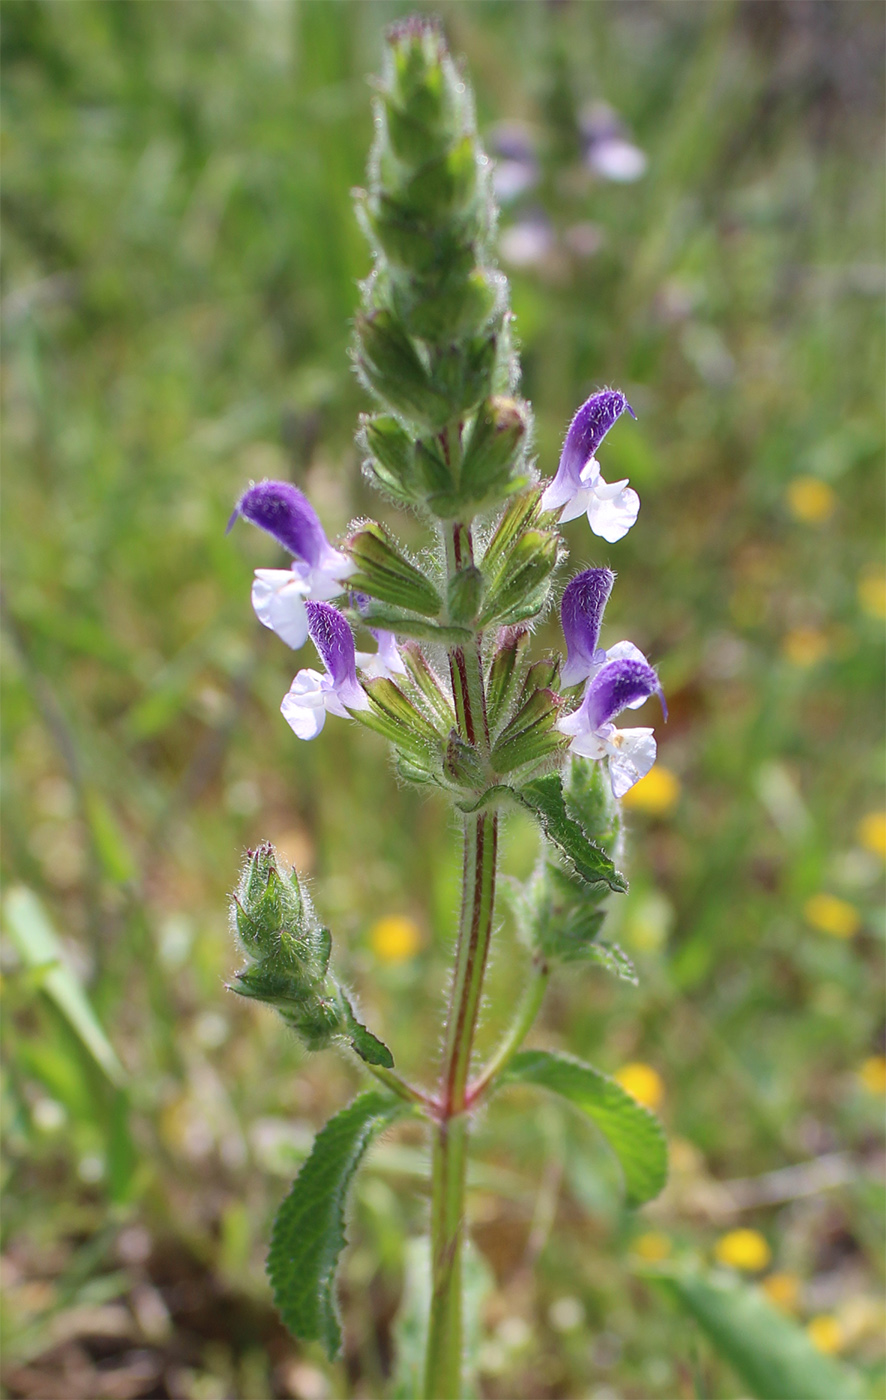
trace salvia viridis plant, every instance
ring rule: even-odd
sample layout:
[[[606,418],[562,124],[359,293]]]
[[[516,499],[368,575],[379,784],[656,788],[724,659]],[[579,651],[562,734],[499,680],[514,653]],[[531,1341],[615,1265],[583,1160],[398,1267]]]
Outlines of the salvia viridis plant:
[[[422,518],[430,542],[420,561],[411,558],[386,526],[363,520],[335,547],[310,503],[291,483],[266,480],[246,488],[233,513],[267,532],[292,558],[291,568],[257,569],[251,599],[259,619],[293,650],[312,643],[321,666],[299,669],[280,708],[298,741],[317,740],[327,722],[357,721],[388,740],[400,778],[445,793],[463,829],[463,884],[439,1075],[429,1089],[406,1083],[383,1039],[365,1025],[334,969],[331,939],[301,877],[266,844],[249,853],[232,904],[234,930],[247,962],[232,983],[236,993],[273,1005],[309,1051],[337,1047],[355,1056],[378,1083],[327,1122],[276,1217],[267,1266],[280,1314],[297,1339],[319,1340],[333,1357],[341,1346],[334,1273],[344,1244],[346,1196],[370,1140],[401,1117],[423,1119],[431,1140],[429,1307],[422,1394],[447,1400],[462,1396],[466,1169],[473,1115],[491,1096],[519,1084],[562,1096],[594,1121],[620,1161],[629,1205],[657,1195],[666,1176],[666,1148],[658,1121],[610,1078],[571,1056],[522,1048],[551,978],[563,964],[591,963],[633,980],[629,959],[602,938],[609,896],[623,893],[620,800],[656,760],[652,729],[620,725],[620,716],[661,692],[656,672],[633,643],[600,646],[601,624],[615,575],[594,567],[567,579],[560,523],[585,514],[592,534],[615,543],[636,523],[640,500],[625,481],[606,482],[595,453],[629,405],[622,391],[603,388],[578,408],[550,480],[531,461],[532,412],[519,395],[519,366],[511,343],[508,286],[494,259],[495,216],[487,160],[477,139],[471,95],[435,24],[411,19],[389,32],[384,79],[377,85],[375,142],[357,210],[375,259],[355,322],[354,364],[375,407],[358,428],[366,475],[386,499]],[[538,823],[541,850],[534,875],[515,898],[518,930],[531,955],[527,987],[503,1041],[486,1066],[474,1064],[473,1050],[496,911],[499,823],[519,808]],[[546,614],[559,590],[565,655],[528,656],[533,626]]]

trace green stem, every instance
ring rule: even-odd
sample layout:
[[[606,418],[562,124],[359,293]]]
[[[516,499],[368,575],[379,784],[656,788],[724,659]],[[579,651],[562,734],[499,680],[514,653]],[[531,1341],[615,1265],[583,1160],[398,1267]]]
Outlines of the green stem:
[[[468,1127],[466,1090],[491,936],[495,894],[498,828],[497,814],[488,811],[464,818],[463,884],[459,934],[447,1021],[438,1108],[439,1121],[434,1129],[431,1196],[431,1251],[432,1293],[423,1395],[426,1400],[459,1400],[462,1394],[462,1266]],[[482,667],[481,639],[478,634],[468,646],[453,648],[449,655],[453,692],[460,735],[465,741],[488,753],[489,738]],[[448,576],[473,561],[470,529],[455,523],[446,537]]]
[[[413,1103],[436,1114],[436,1103],[430,1096],[415,1088],[394,1071],[378,1065],[373,1065],[359,1057],[363,1067],[399,1097],[405,1101]]]
[[[514,1020],[499,1047],[467,1092],[467,1108],[473,1108],[485,1095],[520,1047],[538,1015],[550,977],[550,968],[542,961],[534,961],[533,966],[533,976],[524,994]]]
[[[440,1121],[435,1129],[432,1162],[431,1237],[432,1293],[424,1392],[426,1400],[459,1400],[461,1393],[462,1307],[461,1269],[468,1126],[466,1107],[466,1088],[492,929],[497,851],[497,815],[489,812],[465,818],[463,893],[460,931],[447,1025],[440,1091]]]

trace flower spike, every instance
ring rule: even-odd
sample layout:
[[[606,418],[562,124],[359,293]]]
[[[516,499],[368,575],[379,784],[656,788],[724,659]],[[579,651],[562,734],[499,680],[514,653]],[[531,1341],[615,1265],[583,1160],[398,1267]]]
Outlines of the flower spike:
[[[251,601],[259,620],[295,650],[301,647],[309,635],[305,599],[326,600],[341,592],[341,582],[355,570],[352,561],[330,546],[318,516],[305,496],[289,482],[267,480],[249,488],[240,499],[227,526],[229,531],[239,515],[266,531],[293,555],[292,569],[256,569]]]
[[[626,534],[637,518],[640,504],[638,494],[628,486],[626,479],[610,484],[603,480],[594,454],[610,429],[625,410],[636,417],[622,392],[608,389],[591,396],[578,410],[568,430],[556,476],[544,492],[540,503],[543,510],[552,511],[562,508],[559,519],[561,524],[586,512],[593,532],[612,544]]]

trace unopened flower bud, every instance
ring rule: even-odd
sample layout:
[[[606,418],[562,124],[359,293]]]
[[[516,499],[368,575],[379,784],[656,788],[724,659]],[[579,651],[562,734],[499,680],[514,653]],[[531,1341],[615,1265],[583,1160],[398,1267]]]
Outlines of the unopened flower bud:
[[[480,406],[468,437],[461,466],[460,490],[467,500],[478,502],[493,493],[500,494],[525,483],[525,473],[519,476],[519,449],[527,428],[526,409],[516,400],[494,396]]]

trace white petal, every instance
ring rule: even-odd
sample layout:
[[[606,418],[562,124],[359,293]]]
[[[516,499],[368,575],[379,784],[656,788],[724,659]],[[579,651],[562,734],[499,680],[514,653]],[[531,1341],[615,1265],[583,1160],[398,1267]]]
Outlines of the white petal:
[[[304,600],[307,589],[303,581],[297,578],[291,571],[259,569],[255,573],[251,598],[253,607],[260,621],[279,636],[291,648],[298,649],[305,643],[308,634],[307,615]]]
[[[570,482],[554,478],[546,488],[540,499],[539,506],[542,511],[552,511],[563,505],[571,499],[575,488]]]
[[[602,481],[600,467],[595,457],[591,456],[580,471],[580,479],[582,486],[595,488]]]
[[[589,524],[594,533],[608,542],[613,543],[624,537],[636,520],[639,512],[640,504],[639,496],[631,487],[624,487],[614,499],[602,499],[596,492],[588,505],[587,512]]]
[[[559,518],[559,523],[565,523],[588,512],[594,500],[594,487],[580,487],[571,498],[563,510]]]
[[[606,756],[606,748],[595,731],[586,730],[575,737],[570,745],[570,751],[580,756],[593,760],[598,760]]]
[[[299,672],[294,679],[291,687],[281,704],[281,711],[290,726],[299,738],[306,740],[314,739],[323,729],[326,717],[326,701],[328,692],[323,686],[324,677],[314,670],[308,669]]]
[[[637,661],[645,665],[649,665],[648,658],[632,643],[624,639],[605,651],[605,661],[624,659]],[[627,708],[638,709],[645,704],[648,697],[644,697],[631,703]]]
[[[342,592],[342,581],[355,571],[356,565],[344,555],[330,548],[319,564],[310,569],[308,574],[309,596],[313,601],[326,601]]]
[[[656,757],[656,743],[651,728],[615,730],[608,743],[610,780],[614,796],[619,799],[652,768]]]

